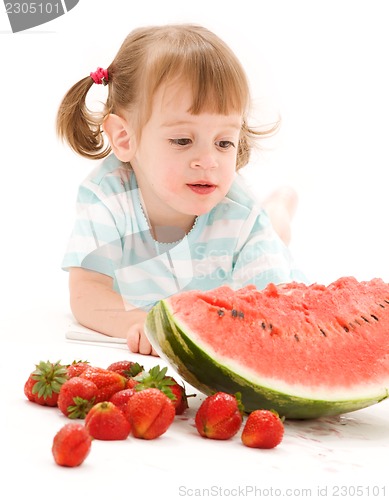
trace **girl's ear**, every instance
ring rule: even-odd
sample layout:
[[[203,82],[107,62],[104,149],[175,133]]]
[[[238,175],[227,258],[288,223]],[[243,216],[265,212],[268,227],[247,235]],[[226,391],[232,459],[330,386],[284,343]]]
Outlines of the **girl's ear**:
[[[134,155],[136,149],[135,138],[135,134],[132,130],[128,122],[119,116],[114,114],[109,114],[104,121],[103,125],[103,129],[107,136],[113,152],[120,161],[127,162],[131,161]]]

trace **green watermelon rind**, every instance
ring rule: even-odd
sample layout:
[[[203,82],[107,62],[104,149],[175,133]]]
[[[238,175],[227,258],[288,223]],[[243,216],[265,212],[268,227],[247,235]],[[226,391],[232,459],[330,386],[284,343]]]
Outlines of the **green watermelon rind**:
[[[207,395],[220,391],[232,394],[240,392],[245,409],[248,413],[259,408],[274,410],[286,418],[297,419],[310,419],[338,415],[362,409],[378,403],[389,396],[388,390],[376,395],[329,401],[321,399],[306,398],[290,394],[286,394],[275,389],[254,383],[213,358],[191,339],[189,335],[175,318],[167,300],[162,300],[156,304],[148,314],[145,326],[147,336],[155,348],[174,368],[183,379],[195,388]]]

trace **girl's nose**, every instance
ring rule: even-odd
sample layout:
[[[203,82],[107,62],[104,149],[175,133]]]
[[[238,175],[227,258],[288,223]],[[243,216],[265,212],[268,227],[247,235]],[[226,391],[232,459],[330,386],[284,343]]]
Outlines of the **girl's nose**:
[[[206,170],[215,168],[219,165],[218,164],[215,157],[210,153],[203,153],[205,154],[198,155],[192,160],[190,164],[191,168],[198,169],[202,169]]]

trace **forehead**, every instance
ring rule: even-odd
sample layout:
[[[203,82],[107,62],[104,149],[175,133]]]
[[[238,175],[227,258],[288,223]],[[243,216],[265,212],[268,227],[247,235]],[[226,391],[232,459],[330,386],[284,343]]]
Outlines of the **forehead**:
[[[243,113],[239,113],[231,109],[230,113],[219,113],[214,101],[211,95],[204,99],[204,103],[199,112],[193,113],[193,105],[194,97],[190,84],[180,81],[175,81],[161,84],[153,96],[152,116],[158,115],[163,121],[165,125],[186,118],[190,119],[201,114],[206,114],[224,116],[234,126],[240,128],[243,120]]]
[[[189,113],[193,99],[192,91],[189,85],[183,82],[175,81],[161,84],[157,89],[153,97],[153,108],[157,111],[164,111],[175,108]]]

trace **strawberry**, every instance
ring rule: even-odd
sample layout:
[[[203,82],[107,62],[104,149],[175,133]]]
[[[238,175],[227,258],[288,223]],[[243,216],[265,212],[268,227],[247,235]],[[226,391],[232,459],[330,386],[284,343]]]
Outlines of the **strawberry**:
[[[126,388],[127,379],[118,373],[116,372],[97,367],[91,366],[81,373],[80,377],[94,382],[98,388],[95,401],[96,403],[106,401],[108,401],[114,393]]]
[[[88,413],[85,420],[85,427],[93,438],[101,440],[125,440],[130,433],[131,427],[130,423],[122,411],[111,402],[106,401],[95,404]]]
[[[136,392],[129,399],[125,411],[127,417],[131,424],[132,432],[133,436],[137,438],[150,439],[154,439],[165,433],[173,421],[175,416],[175,408],[171,399],[159,389],[155,388],[146,388]]]
[[[284,433],[284,428],[283,421],[276,412],[268,410],[262,410],[258,409],[250,413],[245,424],[241,437],[242,442],[246,446],[256,448],[263,448],[267,449],[276,447],[282,441]]]
[[[111,364],[107,367],[107,370],[114,371],[120,374],[128,379],[137,376],[140,372],[144,371],[144,367],[136,362],[124,360],[125,361],[118,361]]]
[[[30,374],[24,386],[24,393],[29,400],[38,404],[46,406],[57,406],[58,397],[61,386],[67,379],[67,371],[66,366],[61,365],[59,361],[53,363],[49,361],[46,362],[42,361],[36,365],[36,369]]]
[[[137,392],[146,388],[156,388],[160,390],[170,398],[175,401],[176,397],[175,395],[170,388],[177,383],[170,377],[166,376],[167,368],[166,366],[161,370],[159,365],[156,365],[147,372],[143,371],[137,375],[134,379],[137,383],[135,389]]]
[[[64,383],[61,387],[58,398],[58,406],[62,413],[66,416],[73,419],[79,418],[84,419],[89,411],[95,403],[96,396],[98,392],[98,389],[95,383],[90,380],[79,377],[72,377]]]
[[[109,401],[113,403],[120,409],[124,412],[125,412],[125,408],[128,402],[128,399],[133,395],[135,391],[131,388],[127,388],[117,392],[112,395]]]
[[[184,413],[185,410],[189,408],[188,402],[188,398],[195,395],[187,395],[184,386],[179,384],[173,377],[167,376],[164,378],[170,379],[173,383],[170,388],[175,398],[173,401],[175,407],[175,411],[176,415],[180,415]]]
[[[88,361],[78,361],[74,360],[71,364],[67,366],[67,376],[70,380],[70,378],[79,376],[83,371],[90,366],[90,365]]]
[[[54,437],[52,447],[52,453],[55,461],[58,465],[70,467],[78,466],[83,462],[90,452],[92,439],[86,428],[82,425],[77,423],[68,423],[60,429]]]
[[[179,384],[173,377],[166,375],[167,367],[160,369],[159,365],[155,366],[147,372],[143,371],[136,376],[133,380],[136,385],[132,385],[135,389],[137,391],[152,387],[160,389],[163,392],[173,401],[175,407],[176,415],[182,414],[189,406],[187,400],[187,395],[183,386]]]
[[[224,440],[232,438],[240,429],[243,419],[242,415],[243,411],[243,407],[240,400],[240,394],[233,395],[222,392],[218,392],[207,397],[202,403],[196,413],[195,418],[195,423],[197,430],[201,436],[213,439]]]

